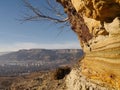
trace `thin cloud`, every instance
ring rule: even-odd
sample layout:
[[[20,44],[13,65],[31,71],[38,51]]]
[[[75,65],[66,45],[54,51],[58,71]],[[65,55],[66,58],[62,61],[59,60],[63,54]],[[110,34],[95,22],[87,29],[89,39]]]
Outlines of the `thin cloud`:
[[[30,49],[34,48],[47,49],[79,49],[80,48],[80,44],[75,42],[62,43],[52,44],[43,44],[35,43],[27,42],[29,43],[24,42],[26,43],[17,43],[10,45],[0,45],[0,52],[11,51],[16,51],[22,49]]]

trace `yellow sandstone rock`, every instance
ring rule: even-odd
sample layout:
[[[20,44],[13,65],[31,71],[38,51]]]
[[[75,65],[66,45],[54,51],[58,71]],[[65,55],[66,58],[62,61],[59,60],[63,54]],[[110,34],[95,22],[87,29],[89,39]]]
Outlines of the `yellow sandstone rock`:
[[[82,61],[82,74],[92,80],[99,81],[117,89],[120,89],[120,0],[65,0],[61,3],[68,2],[69,2],[69,4],[65,6],[66,5],[62,4],[63,5],[70,20],[71,26],[73,30],[77,34],[80,41],[83,49],[85,53],[84,59]]]
[[[77,12],[82,13],[88,17],[93,18],[97,20],[103,21],[110,22],[116,17],[120,15],[120,0],[71,0],[73,5],[75,8]]]

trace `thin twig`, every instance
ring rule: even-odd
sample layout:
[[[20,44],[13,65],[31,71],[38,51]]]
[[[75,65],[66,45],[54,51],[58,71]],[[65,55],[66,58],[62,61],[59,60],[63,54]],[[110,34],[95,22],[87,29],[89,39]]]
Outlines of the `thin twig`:
[[[28,21],[28,20],[32,21],[36,20],[34,21],[39,20],[41,20],[41,18],[44,19],[50,20],[54,22],[57,22],[62,23],[68,21],[68,18],[61,19],[52,17],[47,15],[45,15],[41,12],[43,11],[38,10],[40,9],[35,8],[26,0],[24,0],[25,6],[31,10],[35,15],[36,16],[29,16],[24,18],[24,21]],[[50,5],[50,2],[47,3],[49,4],[51,8],[55,8]],[[48,1],[49,0],[47,0],[47,1]]]

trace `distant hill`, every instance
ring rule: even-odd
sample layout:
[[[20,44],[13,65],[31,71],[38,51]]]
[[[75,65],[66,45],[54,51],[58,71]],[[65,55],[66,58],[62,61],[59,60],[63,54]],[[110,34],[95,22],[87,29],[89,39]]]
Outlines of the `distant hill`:
[[[10,76],[23,75],[27,73],[27,74],[33,72],[43,71],[57,69],[55,68],[66,66],[70,66],[70,67],[78,61],[83,55],[83,51],[79,49],[56,49],[52,50],[42,49],[32,49],[28,50],[20,50],[16,52],[12,52],[7,54],[4,54],[0,56],[0,76]]]
[[[11,53],[9,52],[0,52],[0,56],[6,54]]]
[[[0,56],[0,60],[9,61],[15,60],[18,61],[37,61],[41,60],[48,61],[53,61],[63,59],[72,60],[73,57],[74,59],[82,56],[83,54],[82,50],[78,49],[56,49],[52,50],[42,49],[31,49],[29,50],[20,50],[16,52],[12,52],[7,54],[4,54]]]

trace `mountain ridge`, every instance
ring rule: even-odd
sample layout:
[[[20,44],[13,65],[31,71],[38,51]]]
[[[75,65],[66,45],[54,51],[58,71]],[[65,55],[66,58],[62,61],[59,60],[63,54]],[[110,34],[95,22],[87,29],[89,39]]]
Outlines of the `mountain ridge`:
[[[20,50],[16,52],[13,52],[0,56],[0,76],[15,76],[22,75],[28,73],[39,71],[47,71],[55,69],[59,67],[67,66],[71,66],[77,62],[79,57],[80,58],[81,58],[83,54],[82,50],[78,49],[58,49],[60,50],[56,49],[52,50],[44,49],[28,49],[30,50],[23,49],[25,50]]]
[[[81,49],[32,49],[26,50],[28,49],[23,49],[15,52],[11,52],[0,56],[0,60],[8,60],[6,61],[11,60],[15,60],[19,61],[28,60],[37,60],[49,58],[47,59],[52,58],[55,60],[56,58],[53,58],[56,56],[58,58],[63,57],[63,58],[68,56],[65,55],[67,55],[77,53],[82,54],[83,53]],[[60,55],[62,56],[59,56]],[[52,57],[49,57],[50,56]]]

